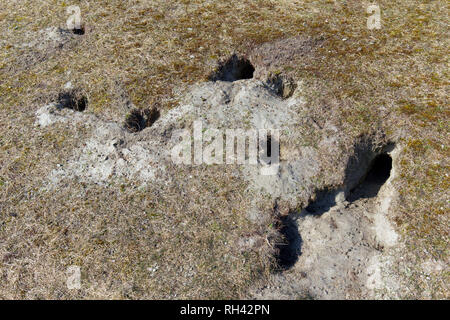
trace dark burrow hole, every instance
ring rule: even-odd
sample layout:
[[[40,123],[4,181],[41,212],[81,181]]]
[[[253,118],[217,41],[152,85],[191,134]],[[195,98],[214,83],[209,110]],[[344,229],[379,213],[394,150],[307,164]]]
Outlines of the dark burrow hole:
[[[369,165],[365,175],[359,184],[351,190],[346,200],[352,202],[364,198],[369,198],[376,197],[383,184],[389,179],[392,168],[392,157],[387,153],[381,153],[372,160]],[[277,253],[276,257],[280,271],[284,271],[290,269],[297,261],[301,253],[302,240],[298,230],[298,225],[293,214],[289,214],[278,219],[276,223],[276,227],[284,240],[276,245]],[[304,214],[308,214],[319,216],[328,211],[332,207],[336,205],[336,197],[338,190],[332,190],[325,188],[317,193],[316,199],[309,204],[305,209]]]
[[[69,29],[69,31],[76,35],[84,35],[85,33],[85,27],[83,25],[78,28],[76,27],[72,29]]]
[[[390,155],[386,153],[383,153],[376,156],[372,161],[369,166],[367,173],[360,184],[353,189],[351,191],[347,199],[349,201],[355,201],[362,198],[369,198],[376,197],[379,191],[383,184],[387,181],[390,176],[392,167],[392,159]]]
[[[82,28],[76,29],[76,28],[72,30],[73,33],[77,35],[84,35],[85,33],[85,32],[84,28]]]
[[[335,197],[337,193],[326,188],[317,193],[316,199],[309,204],[305,209],[307,213],[308,214],[315,215],[319,216],[326,212],[332,207],[336,205]]]
[[[58,97],[58,102],[61,108],[68,108],[77,111],[82,112],[86,110],[88,102],[88,99],[84,96],[77,90],[69,90],[71,91],[66,91],[59,94]]]
[[[280,271],[285,271],[292,267],[297,261],[301,253],[301,249],[302,241],[301,237],[298,231],[298,226],[296,221],[291,215],[287,215],[279,218],[276,224],[276,228],[282,236],[282,240],[276,244],[276,248],[277,254],[276,258]]]
[[[223,81],[227,81],[231,82],[244,79],[252,79],[255,69],[251,63],[247,58],[233,54],[229,59],[225,61],[220,63],[217,71],[212,74],[209,78],[209,80],[216,81],[218,80]]]
[[[124,125],[127,130],[131,132],[138,132],[146,128],[151,126],[155,122],[157,121],[160,116],[159,110],[155,107],[148,109],[134,109],[127,115],[125,120]]]

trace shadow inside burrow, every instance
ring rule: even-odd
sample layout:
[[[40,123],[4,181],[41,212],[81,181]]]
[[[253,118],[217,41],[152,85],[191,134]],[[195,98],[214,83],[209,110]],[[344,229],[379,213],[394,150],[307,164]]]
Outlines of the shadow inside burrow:
[[[218,69],[209,76],[209,80],[214,81],[218,80],[223,81],[232,82],[245,79],[252,79],[255,69],[254,67],[248,59],[242,56],[238,56],[237,54],[233,54],[231,57],[224,61],[219,63]]]
[[[377,196],[379,191],[384,184],[389,178],[391,173],[392,165],[392,159],[390,155],[386,153],[381,153],[374,158],[370,164],[367,173],[361,182],[361,183],[351,190],[347,200],[351,202],[361,199],[366,198],[372,198]]]
[[[316,200],[313,201],[304,209],[303,214],[313,215],[320,216],[329,210],[336,205],[336,190],[330,190],[326,188],[317,193]]]
[[[71,89],[73,90],[66,90],[60,93],[59,93],[57,101],[57,106],[60,110],[61,109],[65,108],[75,110],[73,111],[84,112],[86,109],[88,104],[88,100],[86,96],[83,96],[79,90]]]
[[[276,244],[277,255],[276,258],[280,271],[284,271],[289,269],[294,266],[298,259],[301,254],[302,239],[298,231],[298,225],[296,220],[291,214],[286,216],[281,217],[277,223],[277,228],[282,236],[282,241]]]

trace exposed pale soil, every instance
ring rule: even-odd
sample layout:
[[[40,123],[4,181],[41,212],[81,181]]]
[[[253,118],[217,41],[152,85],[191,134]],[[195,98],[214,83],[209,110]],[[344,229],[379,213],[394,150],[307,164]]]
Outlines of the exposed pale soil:
[[[314,178],[318,175],[322,157],[332,150],[332,137],[321,143],[328,145],[320,154],[316,149],[302,145],[305,111],[305,104],[299,91],[291,98],[284,100],[276,95],[259,80],[241,80],[233,82],[208,82],[194,86],[183,99],[183,104],[165,113],[150,127],[138,133],[129,133],[121,123],[107,122],[92,115],[64,108],[57,104],[45,105],[36,112],[36,126],[45,127],[62,122],[72,126],[89,127],[92,133],[90,138],[63,163],[53,170],[47,179],[45,187],[55,189],[68,178],[107,185],[112,180],[123,177],[139,181],[144,185],[148,183],[161,183],[170,184],[178,169],[171,164],[171,150],[179,141],[172,136],[176,129],[189,128],[193,121],[200,120],[205,128],[254,128],[281,129],[281,163],[276,175],[260,175],[260,166],[245,165],[238,170],[243,179],[248,181],[252,196],[248,218],[255,222],[268,221],[272,218],[258,208],[267,196],[274,204],[274,216],[284,216],[278,211],[277,202],[283,202],[289,209],[288,218],[292,220],[290,228],[296,227],[297,236],[287,236],[283,241],[288,241],[298,255],[290,268],[273,276],[273,284],[256,290],[253,297],[258,298],[292,299],[306,297],[333,299],[375,297],[380,290],[388,297],[395,297],[398,284],[394,278],[387,282],[390,260],[388,248],[398,244],[397,235],[391,226],[388,218],[390,203],[395,194],[390,188],[389,180],[379,191],[380,185],[363,185],[350,192],[351,188],[364,177],[375,154],[373,150],[363,150],[363,160],[357,159],[359,170],[346,170],[357,176],[342,177],[351,185],[341,185],[340,191],[318,192]],[[294,210],[315,197],[323,198],[296,214]],[[241,245],[248,250],[258,243],[256,238],[243,239]],[[345,195],[358,198],[354,201],[345,201]]]

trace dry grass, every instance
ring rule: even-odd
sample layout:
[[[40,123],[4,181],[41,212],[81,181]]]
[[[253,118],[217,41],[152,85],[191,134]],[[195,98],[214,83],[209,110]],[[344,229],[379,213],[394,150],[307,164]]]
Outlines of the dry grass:
[[[171,191],[175,198],[159,202],[157,187],[138,191],[131,182],[106,188],[71,181],[59,192],[38,192],[44,176],[72,150],[86,133],[59,126],[39,132],[33,127],[34,111],[43,103],[55,97],[67,81],[82,89],[89,100],[88,111],[107,119],[122,121],[133,106],[147,108],[158,101],[164,109],[176,105],[177,92],[183,91],[188,84],[206,79],[219,60],[235,51],[245,52],[260,43],[299,35],[324,40],[314,55],[299,57],[283,70],[303,79],[303,89],[317,124],[332,119],[354,137],[382,128],[390,139],[398,139],[405,148],[400,156],[401,173],[396,185],[402,194],[395,219],[408,247],[410,298],[420,298],[425,290],[434,298],[448,298],[449,272],[426,276],[420,269],[420,263],[430,258],[448,263],[448,175],[449,171],[448,126],[448,3],[444,1],[377,1],[382,13],[382,29],[370,31],[366,27],[366,3],[357,1],[136,1],[36,1],[5,1],[0,10],[0,188],[0,275],[2,282],[0,297],[37,297],[50,298],[87,297],[214,298],[241,297],[252,281],[268,273],[271,262],[266,253],[251,252],[248,257],[229,245],[246,234],[255,232],[255,227],[239,215],[245,206],[239,199],[240,184],[218,179],[213,186],[200,186],[208,181],[208,172],[201,173],[198,181],[177,177],[180,184],[193,184],[194,188],[206,188],[204,199],[197,199],[197,193],[184,195],[198,201],[189,208],[179,207],[180,189]],[[86,27],[86,35],[73,37],[62,49],[46,47],[42,50],[19,47],[22,43],[32,41],[39,30],[52,26],[65,27],[66,7],[73,4],[80,6]],[[90,272],[83,275],[89,285],[75,296],[64,289],[64,270],[70,264],[79,264]],[[155,277],[149,277],[147,267],[160,265]],[[208,208],[224,208],[219,212],[209,212]],[[258,230],[263,237],[268,230]]]

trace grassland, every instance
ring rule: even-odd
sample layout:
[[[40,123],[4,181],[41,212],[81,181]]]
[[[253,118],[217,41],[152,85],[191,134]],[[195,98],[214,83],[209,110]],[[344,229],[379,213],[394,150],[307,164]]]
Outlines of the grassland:
[[[88,110],[105,119],[121,121],[129,111],[130,104],[143,109],[158,101],[164,109],[174,108],[179,94],[190,84],[205,80],[219,60],[235,52],[246,52],[263,43],[299,35],[324,41],[315,55],[300,57],[287,70],[303,81],[304,95],[318,124],[333,116],[347,132],[355,137],[381,127],[391,139],[398,139],[405,147],[400,156],[401,171],[396,183],[401,199],[393,218],[407,248],[404,257],[409,267],[401,271],[410,283],[408,298],[448,298],[449,269],[435,274],[425,274],[420,264],[430,259],[448,264],[449,159],[448,54],[448,1],[376,1],[381,9],[382,29],[368,30],[366,8],[371,3],[356,1],[198,1],[31,1],[3,2],[0,8],[0,247],[0,298],[74,298],[97,297],[120,298],[242,298],[251,284],[267,275],[274,261],[265,253],[244,256],[228,245],[253,229],[239,213],[246,204],[239,201],[239,192],[244,186],[220,180],[208,191],[219,196],[196,201],[191,208],[180,208],[175,196],[180,192],[173,189],[174,199],[158,201],[158,190],[138,191],[132,181],[105,188],[73,181],[60,191],[39,193],[43,179],[87,134],[61,125],[38,133],[33,127],[35,110],[53,99],[68,80],[83,91],[89,101]],[[65,27],[68,5],[79,5],[86,32],[62,48],[31,49],[21,45],[31,42],[42,29],[53,26]],[[62,289],[65,266],[78,264],[91,271],[85,277],[88,287],[75,294]],[[208,171],[199,173],[198,190],[208,179]],[[147,267],[160,266],[154,278],[147,276]],[[209,207],[224,208],[222,214],[207,212]],[[179,176],[179,184],[188,183],[188,177]],[[195,266],[196,277],[189,276],[190,266]],[[195,192],[184,196],[197,198]],[[139,221],[151,221],[143,227]]]

